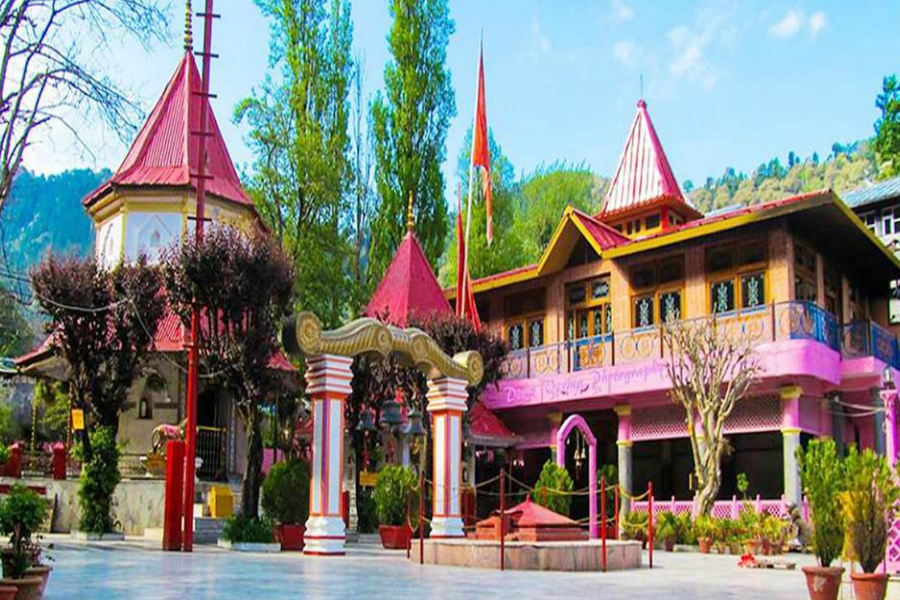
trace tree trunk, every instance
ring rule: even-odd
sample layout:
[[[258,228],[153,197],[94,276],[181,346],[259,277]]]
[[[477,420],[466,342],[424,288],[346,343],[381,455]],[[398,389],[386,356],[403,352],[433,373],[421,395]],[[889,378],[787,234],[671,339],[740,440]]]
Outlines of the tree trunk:
[[[263,446],[260,422],[257,410],[253,408],[247,424],[247,446],[246,465],[242,485],[241,511],[244,516],[250,518],[258,518],[259,496],[262,479]]]
[[[718,470],[715,470],[713,474],[710,474],[705,477],[705,481],[698,481],[698,489],[694,497],[696,515],[709,515],[717,498],[721,484],[721,477]]]

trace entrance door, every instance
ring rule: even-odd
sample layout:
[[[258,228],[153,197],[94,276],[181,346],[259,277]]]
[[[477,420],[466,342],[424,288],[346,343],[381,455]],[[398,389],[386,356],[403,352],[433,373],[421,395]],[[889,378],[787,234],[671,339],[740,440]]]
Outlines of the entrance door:
[[[227,409],[227,397],[217,388],[209,388],[199,394],[197,410],[197,456],[202,459],[202,463],[197,472],[199,478],[209,481],[213,480],[217,481],[226,479]]]

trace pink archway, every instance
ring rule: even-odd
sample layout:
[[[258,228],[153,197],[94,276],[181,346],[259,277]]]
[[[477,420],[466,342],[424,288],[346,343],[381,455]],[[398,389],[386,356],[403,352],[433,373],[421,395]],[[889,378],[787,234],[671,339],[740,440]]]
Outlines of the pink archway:
[[[565,443],[566,439],[573,429],[577,427],[589,444],[589,507],[590,539],[598,539],[597,508],[597,466],[596,451],[597,441],[583,417],[577,414],[573,414],[566,419],[557,433],[556,439],[557,455],[557,464],[565,469]]]

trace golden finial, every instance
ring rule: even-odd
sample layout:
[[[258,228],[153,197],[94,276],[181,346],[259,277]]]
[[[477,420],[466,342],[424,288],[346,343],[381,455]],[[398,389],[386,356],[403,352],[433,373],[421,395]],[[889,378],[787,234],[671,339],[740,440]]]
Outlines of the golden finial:
[[[413,200],[414,196],[412,191],[410,191],[409,196],[408,204],[407,221],[407,229],[409,232],[413,232],[415,223],[414,221],[414,217]]]
[[[184,45],[184,49],[187,51],[192,51],[192,15],[191,0],[186,0],[185,22]]]

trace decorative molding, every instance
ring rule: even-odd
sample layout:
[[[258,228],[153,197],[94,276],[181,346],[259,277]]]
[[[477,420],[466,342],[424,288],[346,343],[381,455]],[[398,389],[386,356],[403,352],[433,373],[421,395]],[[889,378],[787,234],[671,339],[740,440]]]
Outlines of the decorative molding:
[[[416,367],[431,379],[446,377],[466,380],[472,387],[482,380],[484,369],[483,359],[477,351],[470,351],[459,353],[452,357],[443,352],[434,340],[419,328],[400,329],[371,318],[361,318],[333,330],[323,331],[321,322],[312,312],[302,312],[288,319],[282,330],[282,344],[291,355],[312,355],[329,354],[350,357],[367,354],[375,354],[386,357],[392,354],[399,354],[412,366]]]

